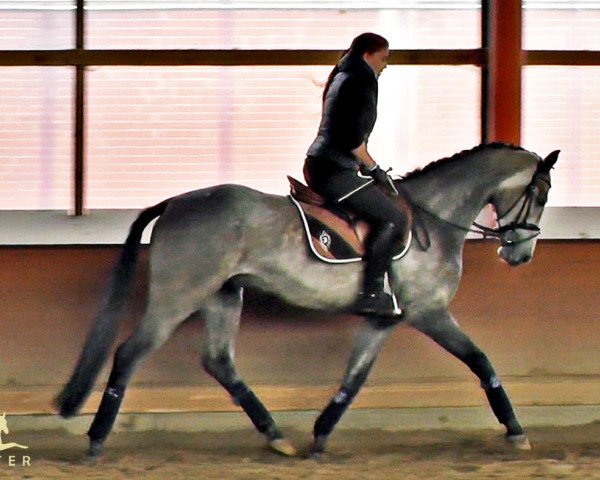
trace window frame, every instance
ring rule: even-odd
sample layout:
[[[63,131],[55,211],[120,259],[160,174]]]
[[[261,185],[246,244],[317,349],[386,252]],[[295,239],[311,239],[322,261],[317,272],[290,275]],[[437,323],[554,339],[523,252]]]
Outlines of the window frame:
[[[529,65],[600,66],[600,51],[568,50],[521,50],[523,0],[505,0],[501,2],[482,0],[481,47],[473,49],[413,49],[391,50],[389,60],[390,65],[473,65],[481,68],[481,142],[501,141],[520,144],[521,118],[520,87],[522,68]],[[94,66],[177,66],[204,65],[210,66],[279,65],[332,65],[339,57],[339,50],[181,50],[173,49],[147,50],[125,49],[91,50],[85,48],[85,0],[77,0],[74,12],[75,28],[75,48],[63,50],[36,50],[0,51],[0,68],[4,66],[72,66],[75,72],[74,93],[75,102],[74,127],[74,142],[73,215],[78,216],[84,215],[85,179],[85,118],[86,68]]]

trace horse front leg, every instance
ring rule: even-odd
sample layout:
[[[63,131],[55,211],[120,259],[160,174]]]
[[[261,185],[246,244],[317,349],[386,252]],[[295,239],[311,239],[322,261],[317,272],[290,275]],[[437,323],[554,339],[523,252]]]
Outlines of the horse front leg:
[[[506,429],[506,439],[520,450],[530,450],[531,446],[515,414],[507,393],[501,384],[491,363],[487,357],[460,328],[452,316],[445,310],[426,317],[422,321],[410,323],[413,327],[425,334],[450,353],[467,365],[472,372],[477,376],[484,391],[493,412],[498,420]]]
[[[367,321],[361,328],[354,342],[351,356],[341,387],[317,419],[314,426],[314,442],[308,456],[312,458],[319,458],[324,451],[327,440],[332,431],[363,385],[384,341],[389,335],[394,325],[379,326],[376,322]]]

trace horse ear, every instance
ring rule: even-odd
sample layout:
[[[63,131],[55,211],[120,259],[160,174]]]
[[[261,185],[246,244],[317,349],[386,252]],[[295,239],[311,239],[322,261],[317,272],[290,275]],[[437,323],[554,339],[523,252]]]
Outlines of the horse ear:
[[[561,150],[556,150],[552,152],[543,160],[544,170],[548,172],[553,168],[558,159],[559,154]]]

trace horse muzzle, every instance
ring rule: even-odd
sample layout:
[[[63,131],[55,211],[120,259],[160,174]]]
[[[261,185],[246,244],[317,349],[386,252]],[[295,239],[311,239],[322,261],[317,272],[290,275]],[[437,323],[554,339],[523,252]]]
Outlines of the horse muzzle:
[[[532,259],[537,240],[540,230],[537,225],[525,222],[519,223],[514,222],[499,229],[499,237],[501,244],[498,250],[498,255],[511,266],[516,266],[528,263]]]
[[[507,263],[511,266],[517,266],[528,263],[532,260],[533,254],[533,248],[519,248],[519,246],[500,246],[497,252],[501,259]]]

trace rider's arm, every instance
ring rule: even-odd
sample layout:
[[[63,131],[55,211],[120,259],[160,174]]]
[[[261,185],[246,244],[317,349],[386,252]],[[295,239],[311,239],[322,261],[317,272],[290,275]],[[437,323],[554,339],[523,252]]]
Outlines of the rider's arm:
[[[392,182],[385,171],[380,168],[368,152],[366,142],[363,142],[360,146],[350,151],[370,173],[368,174],[372,177],[376,184],[383,186],[387,191],[393,195],[397,195],[398,193]]]
[[[367,144],[364,142],[356,148],[351,151],[354,156],[369,170],[371,170],[377,166],[376,162],[371,156],[367,149]]]

